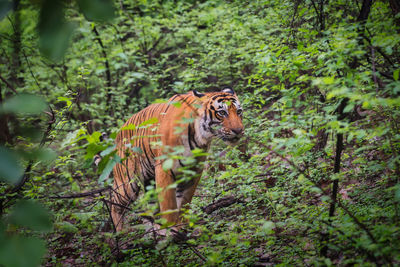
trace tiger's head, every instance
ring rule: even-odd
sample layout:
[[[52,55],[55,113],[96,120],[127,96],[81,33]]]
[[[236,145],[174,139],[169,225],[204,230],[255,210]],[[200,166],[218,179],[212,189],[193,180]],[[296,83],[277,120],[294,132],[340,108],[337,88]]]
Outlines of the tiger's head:
[[[200,98],[204,106],[200,110],[200,117],[201,115],[199,126],[202,137],[209,139],[212,137],[217,137],[221,139],[226,143],[230,145],[235,145],[244,134],[244,127],[242,121],[242,116],[243,110],[241,107],[240,102],[235,92],[231,88],[227,88],[219,92],[201,93],[194,91],[192,92],[194,96]]]

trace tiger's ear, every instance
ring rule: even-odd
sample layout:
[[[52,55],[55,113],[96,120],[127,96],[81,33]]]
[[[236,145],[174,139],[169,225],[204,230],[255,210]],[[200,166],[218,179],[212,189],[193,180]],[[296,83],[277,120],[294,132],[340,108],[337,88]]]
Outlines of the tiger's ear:
[[[226,88],[221,91],[227,93],[234,95],[236,93],[232,90],[234,89],[228,88]]]
[[[195,90],[192,91],[192,92],[194,96],[201,98],[202,97],[206,95]]]

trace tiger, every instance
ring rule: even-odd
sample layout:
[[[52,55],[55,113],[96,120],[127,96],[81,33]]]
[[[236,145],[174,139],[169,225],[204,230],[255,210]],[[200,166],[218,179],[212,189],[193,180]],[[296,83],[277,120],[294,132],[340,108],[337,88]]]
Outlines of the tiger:
[[[244,134],[244,127],[242,121],[243,110],[236,94],[233,89],[227,88],[220,91],[203,93],[194,90],[184,94],[175,95],[165,102],[152,104],[132,116],[120,129],[115,140],[117,153],[122,162],[116,164],[113,169],[114,178],[112,196],[111,215],[113,223],[117,232],[124,230],[124,219],[128,205],[137,199],[140,189],[140,183],[145,188],[154,181],[158,192],[158,201],[161,217],[172,225],[181,225],[185,223],[182,214],[182,209],[187,207],[191,201],[201,176],[206,156],[196,157],[197,162],[191,169],[197,174],[188,181],[178,183],[176,187],[169,186],[177,182],[181,168],[186,166],[181,160],[174,160],[171,168],[167,170],[163,166],[165,159],[161,156],[167,153],[166,149],[180,146],[184,148],[182,157],[190,157],[195,149],[202,149],[205,153],[209,150],[212,138],[217,137],[223,140],[227,145],[235,145]],[[139,126],[150,120],[158,121],[153,125]]]

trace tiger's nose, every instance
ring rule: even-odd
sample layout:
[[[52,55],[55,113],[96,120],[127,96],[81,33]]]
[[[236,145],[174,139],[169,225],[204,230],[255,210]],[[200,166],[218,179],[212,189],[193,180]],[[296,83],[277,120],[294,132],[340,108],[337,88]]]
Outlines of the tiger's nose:
[[[243,135],[244,129],[242,128],[235,128],[231,129],[233,133],[235,133],[237,135]]]

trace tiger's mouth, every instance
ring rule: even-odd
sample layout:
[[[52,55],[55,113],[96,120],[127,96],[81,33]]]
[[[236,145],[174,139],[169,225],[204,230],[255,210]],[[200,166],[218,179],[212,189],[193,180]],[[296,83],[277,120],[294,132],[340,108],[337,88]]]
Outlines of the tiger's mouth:
[[[220,125],[218,126],[217,126],[213,129],[217,128],[215,135],[217,137],[227,144],[230,145],[236,145],[244,134],[244,130],[242,129],[229,129]]]

